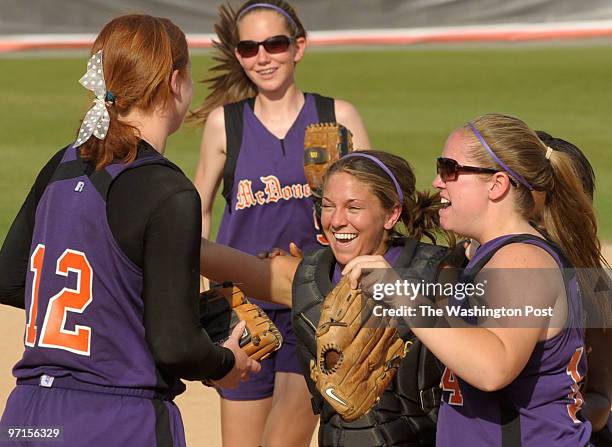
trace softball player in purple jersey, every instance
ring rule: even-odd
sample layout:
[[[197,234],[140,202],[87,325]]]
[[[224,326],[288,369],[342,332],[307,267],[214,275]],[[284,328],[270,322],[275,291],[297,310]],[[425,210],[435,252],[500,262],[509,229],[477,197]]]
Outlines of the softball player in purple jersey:
[[[582,391],[585,402],[582,413],[591,423],[593,431],[590,442],[596,447],[612,445],[612,435],[606,426],[610,413],[612,398],[612,376],[610,372],[612,368],[612,359],[609,354],[612,343],[612,333],[610,329],[610,320],[604,324],[593,320],[593,314],[587,311],[588,323],[586,335],[588,370],[586,388]],[[540,140],[553,149],[566,153],[571,157],[574,169],[588,197],[593,200],[595,192],[595,174],[592,166],[582,151],[573,143],[551,135],[543,131],[535,131]],[[607,312],[595,313],[595,320],[607,314]],[[612,305],[609,301],[608,306]]]
[[[41,434],[57,434],[64,446],[185,446],[185,436],[179,412],[172,399],[184,390],[181,378],[196,380],[210,379],[222,386],[233,386],[260,367],[237,346],[242,323],[224,347],[214,345],[200,326],[197,310],[200,225],[200,201],[196,190],[180,170],[163,156],[167,137],[179,128],[193,95],[186,39],[182,31],[168,20],[144,15],[126,15],[107,23],[94,43],[86,73],[79,82],[95,94],[94,105],[84,118],[75,142],[58,152],[43,168],[11,228],[0,252],[0,298],[3,303],[26,309],[25,352],[13,371],[18,383],[9,398],[0,424],[4,433],[9,428],[25,428],[21,445],[48,445],[50,439],[42,439]]]
[[[432,240],[437,228],[437,210],[439,202],[435,195],[415,190],[415,176],[406,160],[388,153],[370,150],[347,154],[329,168],[324,178],[322,192],[321,226],[330,245],[307,254],[302,258],[296,250],[291,250],[292,256],[280,256],[276,252],[267,259],[260,259],[235,249],[203,239],[201,252],[213,255],[201,258],[201,272],[218,281],[228,278],[241,283],[245,291],[259,298],[292,307],[294,330],[298,340],[298,353],[303,372],[313,396],[313,411],[320,415],[319,445],[328,447],[429,446],[434,442],[436,410],[427,407],[427,395],[439,381],[440,374],[433,358],[423,359],[421,348],[413,344],[410,358],[404,360],[397,374],[375,407],[364,416],[353,421],[345,421],[322,397],[310,377],[310,361],[316,357],[316,329],[323,300],[340,278],[343,267],[356,256],[378,254],[390,264],[423,278],[437,275],[439,265],[446,257],[447,249],[419,241],[424,237]],[[403,229],[395,226],[401,221]]]
[[[579,273],[572,276],[561,267],[600,269],[605,263],[601,255],[592,203],[575,174],[569,156],[546,146],[526,124],[516,118],[497,114],[487,114],[452,132],[437,163],[438,173],[433,184],[441,193],[440,223],[443,228],[475,239],[481,246],[468,268],[493,268],[512,277],[512,269],[538,269],[529,282],[514,283],[511,287],[497,288],[489,280],[487,298],[507,303],[533,304],[540,308],[551,307],[556,318],[539,327],[464,327],[436,328],[414,327],[413,331],[447,367],[441,383],[445,395],[438,419],[437,446],[483,445],[494,446],[588,446],[591,427],[579,412],[583,401],[580,390],[586,371],[586,356],[582,324],[582,301],[597,300]],[[383,259],[375,257],[360,257],[349,263],[344,271],[355,285],[366,268],[387,266]],[[545,231],[530,220],[535,217],[543,223]],[[553,272],[554,281],[547,282],[550,276],[541,273],[545,271]]]
[[[303,171],[304,130],[310,123],[336,120],[351,130],[355,147],[368,149],[369,141],[360,117],[355,108],[347,102],[303,93],[295,83],[295,68],[304,55],[307,33],[292,7],[283,0],[249,1],[244,3],[236,12],[224,6],[220,8],[220,21],[216,26],[220,64],[212,70],[216,75],[209,80],[212,92],[191,118],[204,126],[200,157],[194,181],[202,199],[202,224],[204,237],[210,236],[214,196],[222,179],[226,205],[217,240],[251,254],[269,251],[275,246],[287,250],[291,241],[306,249],[317,248],[321,239],[315,227],[310,192]],[[262,364],[263,372],[237,389],[222,392],[222,433],[225,446],[259,445],[308,446],[317,419],[312,413],[309,394],[298,364],[290,312],[287,308],[258,301],[283,333],[284,346]],[[252,422],[236,431],[235,421],[248,419]]]

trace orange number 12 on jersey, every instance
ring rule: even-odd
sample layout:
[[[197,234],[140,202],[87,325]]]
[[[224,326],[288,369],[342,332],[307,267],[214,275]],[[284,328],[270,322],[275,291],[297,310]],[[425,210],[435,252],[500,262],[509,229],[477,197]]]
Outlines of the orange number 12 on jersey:
[[[69,330],[64,327],[68,312],[82,313],[92,301],[92,269],[84,253],[67,248],[57,260],[56,274],[67,277],[69,272],[77,274],[76,288],[72,289],[65,287],[58,293],[49,299],[38,343],[42,347],[61,349],[82,355],[90,355],[91,327],[76,324],[74,330]],[[39,244],[31,255],[30,262],[30,269],[33,273],[32,295],[25,335],[25,346],[35,346],[38,327],[36,325],[39,303],[40,278],[45,255],[45,245]]]

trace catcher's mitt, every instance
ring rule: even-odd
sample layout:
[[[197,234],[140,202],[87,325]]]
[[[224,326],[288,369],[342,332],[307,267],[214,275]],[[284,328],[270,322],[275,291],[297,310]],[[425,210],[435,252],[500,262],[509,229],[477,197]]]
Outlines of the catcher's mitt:
[[[257,361],[265,359],[273,352],[281,347],[283,339],[281,333],[263,310],[258,306],[249,302],[241,290],[230,282],[226,282],[200,294],[201,324],[215,343],[221,344],[225,342],[236,325],[243,319],[246,323],[245,331],[240,340],[240,347],[253,359]]]
[[[351,289],[347,277],[344,277],[323,301],[320,321],[316,332],[317,346],[317,358],[310,363],[311,377],[320,393],[341,417],[347,421],[353,421],[364,415],[376,404],[396,372],[402,359],[405,357],[409,343],[405,344],[399,337],[397,329],[390,327],[389,318],[372,317],[372,311],[375,301],[362,295],[360,290]]]
[[[307,181],[314,196],[319,198],[322,184],[322,180],[327,168],[341,157],[352,150],[352,135],[350,131],[342,125],[335,123],[319,123],[310,125],[306,128],[304,142],[304,170]]]

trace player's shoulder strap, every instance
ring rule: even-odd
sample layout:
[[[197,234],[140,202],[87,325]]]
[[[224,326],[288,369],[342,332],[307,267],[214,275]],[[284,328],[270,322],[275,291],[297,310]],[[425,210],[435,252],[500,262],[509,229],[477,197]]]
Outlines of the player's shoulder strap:
[[[246,104],[254,110],[255,97],[251,97],[240,101],[224,105],[224,111],[226,142],[226,160],[223,171],[223,184],[222,195],[228,205],[230,205],[236,167],[243,137],[244,108]],[[336,123],[335,108],[335,101],[333,98],[324,96],[314,93],[306,93],[314,98],[319,123],[320,122]],[[229,208],[231,213],[231,205]]]
[[[226,133],[226,159],[223,171],[223,186],[222,195],[229,206],[230,204],[236,166],[242,142],[243,134],[243,125],[244,107],[247,103],[252,109],[256,98],[252,97],[240,101],[224,105],[225,135]]]
[[[473,278],[486,265],[499,249],[507,245],[514,243],[523,243],[537,246],[543,249],[550,254],[561,268],[569,265],[567,259],[558,245],[548,239],[530,234],[524,233],[504,236],[499,238],[492,243],[481,247],[477,250],[475,255],[465,268],[465,278]]]
[[[319,122],[324,123],[336,123],[335,102],[334,98],[323,96],[316,93],[307,93],[314,98],[316,108]]]
[[[69,144],[65,149],[65,152],[60,163],[53,174],[49,183],[79,177],[85,175],[87,176],[102,198],[106,201],[111,184],[120,173],[127,170],[136,168],[143,165],[158,164],[167,166],[182,173],[181,169],[176,165],[154,150],[144,151],[144,144],[141,140],[138,147],[138,154],[137,159],[128,164],[121,162],[115,162],[107,166],[103,169],[96,169],[94,164],[83,159],[80,155],[80,148],[76,148]]]

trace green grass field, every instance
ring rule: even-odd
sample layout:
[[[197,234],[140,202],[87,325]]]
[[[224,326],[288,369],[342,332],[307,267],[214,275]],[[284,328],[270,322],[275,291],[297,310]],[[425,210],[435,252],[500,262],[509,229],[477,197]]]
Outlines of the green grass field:
[[[574,142],[586,153],[594,166],[597,177],[596,205],[602,240],[612,240],[612,142],[611,108],[612,50],[609,46],[527,46],[501,45],[485,47],[432,47],[381,49],[353,49],[310,52],[299,66],[298,82],[302,89],[349,100],[357,106],[363,116],[374,147],[403,155],[414,165],[421,187],[428,187],[435,173],[434,160],[441,150],[449,132],[473,117],[488,112],[499,112],[517,115],[533,127]],[[88,107],[87,93],[76,81],[84,72],[87,56],[81,53],[68,56],[0,57],[0,150],[3,160],[0,164],[0,236],[2,240],[39,170],[51,155],[73,139],[81,119]],[[197,161],[201,129],[185,127],[170,139],[166,154],[191,177]],[[193,79],[201,79],[212,62],[208,53],[193,56]],[[193,100],[200,103],[206,92],[199,84]],[[222,203],[217,199],[216,208],[217,224],[221,214]]]

